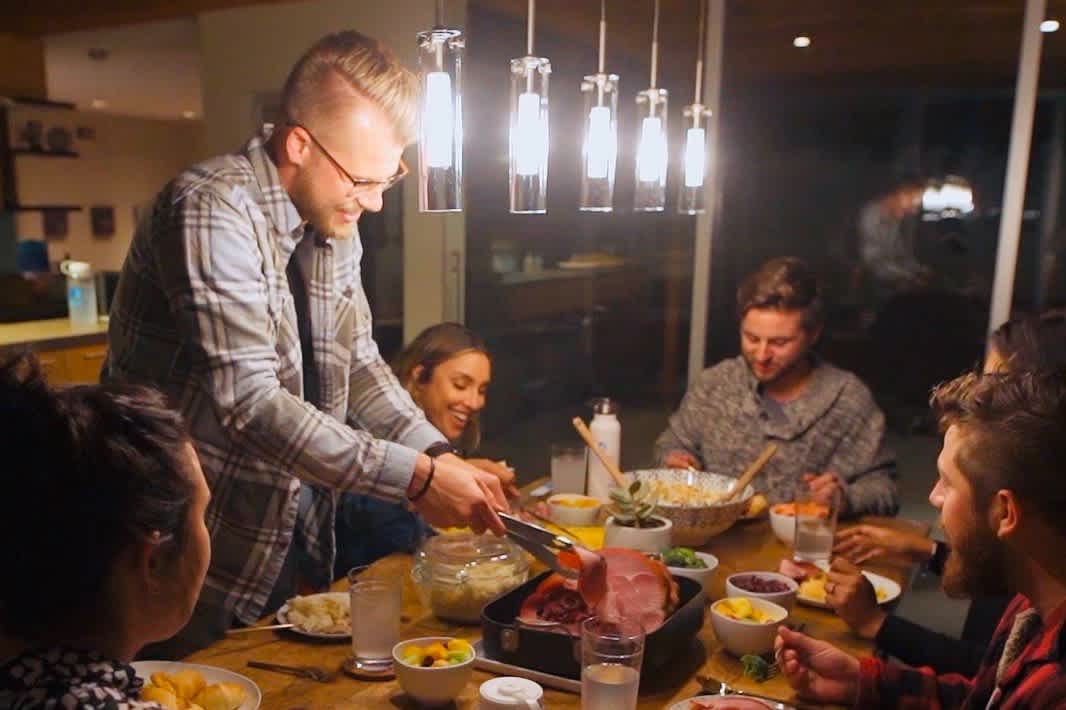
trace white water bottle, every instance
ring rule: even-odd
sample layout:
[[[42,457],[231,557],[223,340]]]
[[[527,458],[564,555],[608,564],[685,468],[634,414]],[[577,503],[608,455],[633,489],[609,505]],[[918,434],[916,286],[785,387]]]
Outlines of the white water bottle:
[[[621,468],[620,448],[621,436],[621,426],[617,416],[618,408],[617,404],[608,398],[599,398],[592,401],[594,416],[589,428],[594,440],[598,442],[602,450]],[[588,457],[588,475],[587,494],[606,503],[610,501],[609,492],[615,485],[612,476],[596,455],[590,451]]]

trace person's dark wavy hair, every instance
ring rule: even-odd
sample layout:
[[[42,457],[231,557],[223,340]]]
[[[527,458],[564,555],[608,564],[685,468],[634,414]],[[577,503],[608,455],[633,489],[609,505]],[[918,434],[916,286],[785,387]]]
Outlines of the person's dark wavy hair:
[[[116,560],[129,545],[156,533],[175,555],[181,550],[194,487],[184,447],[188,439],[180,415],[171,409],[158,391],[142,386],[100,385],[55,389],[48,386],[35,355],[18,355],[0,364],[0,428],[4,440],[3,493],[0,504],[0,566],[6,578],[0,589],[0,628],[6,634],[27,641],[46,639],[65,628],[87,628],[110,621],[107,592]]]
[[[995,330],[990,338],[990,345],[1003,359],[1009,370],[1045,371],[1066,367],[1066,309],[1053,309],[1036,314],[1019,316],[1008,321]]]
[[[955,424],[962,436],[957,458],[958,467],[973,487],[979,514],[997,490],[1008,489],[1033,506],[1046,523],[1066,536],[1066,486],[1061,485],[1066,475],[1066,369],[1056,368],[1039,371],[1013,370],[1002,373],[970,373],[938,386],[931,396],[931,407],[943,431]]]

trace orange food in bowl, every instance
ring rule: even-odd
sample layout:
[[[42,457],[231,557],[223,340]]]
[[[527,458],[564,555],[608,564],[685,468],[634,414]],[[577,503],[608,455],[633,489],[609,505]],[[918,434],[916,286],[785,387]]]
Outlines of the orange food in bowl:
[[[559,506],[584,509],[598,507],[602,504],[596,499],[588,497],[568,497],[560,496],[553,499],[552,503]]]
[[[801,502],[779,503],[772,506],[771,511],[777,515],[794,516],[798,514],[808,516],[828,517],[829,513],[829,509],[827,505],[811,501],[806,502]]]

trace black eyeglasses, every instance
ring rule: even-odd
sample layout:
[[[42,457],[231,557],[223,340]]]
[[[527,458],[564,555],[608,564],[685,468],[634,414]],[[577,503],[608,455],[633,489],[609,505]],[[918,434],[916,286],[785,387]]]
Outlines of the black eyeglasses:
[[[288,126],[300,128],[305,131],[312,142],[323,154],[349,183],[354,193],[366,193],[376,189],[384,191],[394,186],[408,174],[408,167],[401,157],[398,171],[385,180],[378,180],[358,178],[350,174],[313,134],[307,127],[299,123],[289,122]]]

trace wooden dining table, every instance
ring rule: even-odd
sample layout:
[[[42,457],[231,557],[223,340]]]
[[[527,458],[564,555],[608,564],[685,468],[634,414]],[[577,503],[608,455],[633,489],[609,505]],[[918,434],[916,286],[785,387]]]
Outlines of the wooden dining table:
[[[236,633],[184,659],[189,662],[211,665],[244,674],[258,685],[263,695],[262,706],[265,710],[376,710],[418,708],[417,704],[405,695],[396,680],[374,681],[357,680],[339,671],[333,681],[324,683],[247,667],[250,660],[296,665],[312,665],[338,672],[351,649],[347,641],[317,641],[286,630]],[[704,625],[691,649],[683,650],[665,673],[642,679],[638,708],[644,710],[664,708],[701,693],[700,675],[726,682],[736,688],[796,705],[796,696],[781,674],[760,683],[745,678],[740,662],[721,647],[714,634],[708,609]],[[739,522],[700,549],[716,556],[720,563],[708,590],[710,601],[723,597],[726,576],[741,571],[774,570],[791,551],[774,536],[767,519]],[[447,635],[474,641],[480,638],[480,628],[439,621],[422,605],[410,576],[412,556],[396,554],[375,562],[377,569],[404,579],[401,638]],[[789,621],[813,637],[827,641],[855,655],[870,655],[874,644],[855,636],[834,612],[797,603]],[[897,581],[905,591],[914,565],[901,560],[881,560],[863,567]],[[479,685],[494,675],[477,669],[454,704],[454,710],[477,710]],[[579,695],[545,687],[545,708],[559,710],[581,708]],[[930,527],[909,521],[887,518],[865,518],[861,520],[927,535]],[[346,590],[346,581],[337,581],[334,590]],[[274,622],[272,618],[260,622],[264,625]]]

